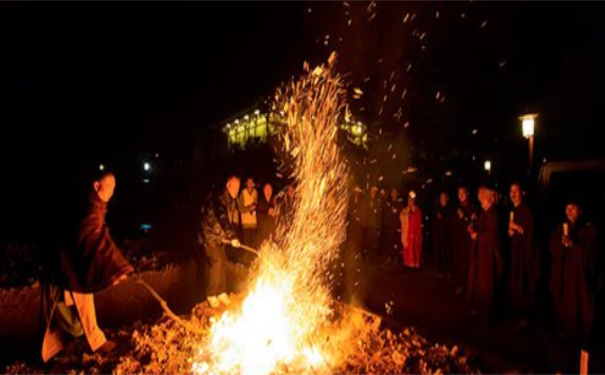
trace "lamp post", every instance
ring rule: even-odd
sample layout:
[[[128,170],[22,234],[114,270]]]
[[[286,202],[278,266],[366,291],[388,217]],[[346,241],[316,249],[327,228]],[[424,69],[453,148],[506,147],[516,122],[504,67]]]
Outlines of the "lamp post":
[[[488,175],[491,175],[491,162],[490,160],[486,160],[484,163],[484,169],[487,171]]]
[[[538,117],[538,114],[527,114],[519,117],[520,121],[521,119],[523,137],[529,140],[529,174],[532,171],[534,146],[535,119]]]

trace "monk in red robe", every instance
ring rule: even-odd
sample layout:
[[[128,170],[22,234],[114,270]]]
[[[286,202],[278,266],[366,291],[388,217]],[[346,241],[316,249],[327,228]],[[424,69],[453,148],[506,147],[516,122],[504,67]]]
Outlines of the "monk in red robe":
[[[401,212],[400,217],[402,226],[403,259],[405,267],[416,268],[420,268],[422,245],[422,213],[420,209],[415,203],[416,195],[414,191],[410,191],[408,198],[408,204]]]

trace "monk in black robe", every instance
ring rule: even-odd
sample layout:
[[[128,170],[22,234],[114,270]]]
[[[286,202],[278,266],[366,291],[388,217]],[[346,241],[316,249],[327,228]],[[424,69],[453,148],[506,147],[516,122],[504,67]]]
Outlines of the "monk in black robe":
[[[510,197],[513,204],[513,207],[509,214],[508,236],[510,247],[510,273],[508,283],[509,296],[512,312],[524,322],[533,305],[533,296],[537,280],[538,259],[534,249],[533,240],[533,217],[529,207],[523,201],[523,190],[519,184],[512,184],[510,190]]]
[[[453,258],[452,247],[450,241],[450,235],[449,231],[452,218],[451,212],[449,208],[449,198],[448,193],[444,191],[439,196],[439,201],[438,201],[433,214],[432,223],[432,246],[434,262],[439,274],[450,273],[452,269]]]
[[[453,216],[451,233],[452,233],[453,258],[454,262],[454,280],[459,287],[456,293],[461,293],[463,289],[467,284],[470,251],[473,243],[469,234],[469,229],[474,224],[477,219],[478,211],[476,207],[470,200],[468,189],[461,186],[458,190],[458,195],[459,203]]]
[[[595,242],[596,236],[596,231],[593,225],[583,220],[581,208],[577,202],[569,202],[566,207],[567,220],[556,228],[550,239],[551,265],[551,291],[553,299],[554,310],[558,328],[564,333],[577,336],[581,339],[587,338],[590,331],[593,316],[594,284],[594,270],[596,250]]]

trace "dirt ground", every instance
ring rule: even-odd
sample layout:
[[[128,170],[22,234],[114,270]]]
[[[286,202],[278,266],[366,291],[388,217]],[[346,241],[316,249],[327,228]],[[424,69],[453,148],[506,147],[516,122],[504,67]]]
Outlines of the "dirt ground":
[[[395,332],[403,332],[409,326],[432,344],[445,345],[450,348],[456,346],[472,358],[474,365],[485,373],[513,373],[523,372],[536,373],[577,373],[579,361],[579,346],[574,340],[558,336],[548,327],[536,324],[522,330],[506,319],[490,319],[472,314],[463,297],[455,293],[454,286],[430,270],[410,270],[366,264],[363,271],[368,276],[355,287],[365,289],[365,299],[359,305],[382,316],[384,326]],[[66,373],[65,368],[39,367],[26,367],[21,371],[14,363],[22,363],[26,366],[37,363],[39,354],[39,340],[37,335],[39,304],[39,286],[0,290],[0,369],[13,364],[12,371],[20,372],[34,371]],[[134,346],[131,336],[134,330],[161,324],[162,311],[156,301],[139,285],[127,282],[96,296],[99,323],[109,336],[122,344],[115,356],[131,353]],[[142,277],[167,299],[170,306],[178,314],[191,314],[192,308],[205,298],[203,290],[203,270],[193,263],[145,273]],[[112,364],[92,355],[67,357],[70,364],[87,362],[88,369],[105,373]],[[246,267],[231,264],[228,277],[234,292],[244,286],[247,273]],[[591,373],[603,373],[605,356],[596,351],[591,356]],[[87,350],[84,342],[75,342],[73,353],[81,353]]]
[[[41,296],[39,282],[29,286],[0,290],[0,354],[0,365],[5,365],[16,359],[22,358],[35,359],[39,356],[40,344],[39,320]],[[162,311],[156,300],[140,285],[130,280],[122,283],[95,296],[95,303],[99,326],[115,328],[131,325],[137,321],[153,321],[161,317]],[[188,312],[194,304],[202,298],[199,286],[200,279],[195,261],[180,265],[168,265],[160,270],[144,272],[139,275],[163,296],[176,312]]]
[[[411,325],[433,340],[449,344],[453,343],[480,354],[487,367],[495,369],[536,373],[578,373],[580,360],[580,343],[575,339],[557,334],[554,328],[542,320],[538,319],[524,328],[517,326],[514,321],[502,316],[491,318],[485,316],[473,314],[463,295],[456,294],[454,285],[443,278],[438,277],[437,273],[429,269],[416,270],[390,267],[382,265],[367,265],[363,272],[367,274],[365,298],[366,308],[377,313],[386,314],[397,324]],[[602,349],[594,349],[591,355],[589,373],[605,373],[605,357]]]

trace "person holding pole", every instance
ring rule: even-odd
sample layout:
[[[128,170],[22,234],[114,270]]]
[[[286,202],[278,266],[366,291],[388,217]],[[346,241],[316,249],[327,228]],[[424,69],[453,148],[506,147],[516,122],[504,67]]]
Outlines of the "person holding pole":
[[[216,308],[221,304],[228,305],[230,300],[227,294],[227,283],[226,276],[227,258],[225,250],[225,241],[237,249],[240,245],[237,235],[237,226],[239,222],[239,215],[237,199],[240,187],[240,179],[236,176],[232,176],[227,179],[225,188],[210,196],[202,211],[202,220],[198,235],[198,243],[203,244],[207,256],[208,272],[206,291],[207,299],[211,307]]]
[[[108,353],[118,346],[115,342],[108,340],[97,324],[94,300],[94,294],[113,286],[127,278],[134,270],[130,263],[124,257],[110,235],[105,219],[108,203],[113,196],[116,183],[115,175],[108,171],[101,171],[94,179],[87,199],[82,211],[74,217],[73,225],[66,225],[65,238],[62,238],[57,256],[49,260],[48,274],[43,283],[42,294],[41,315],[44,333],[42,345],[42,360],[46,362],[63,350],[69,337],[85,336],[90,348],[94,352]]]

